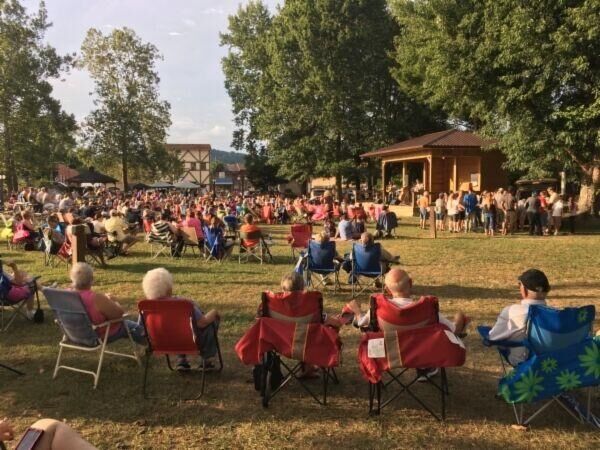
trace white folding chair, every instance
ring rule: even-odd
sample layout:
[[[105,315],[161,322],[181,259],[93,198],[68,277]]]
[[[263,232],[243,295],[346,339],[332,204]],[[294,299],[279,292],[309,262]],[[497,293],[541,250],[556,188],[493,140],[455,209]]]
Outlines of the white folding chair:
[[[136,346],[127,327],[123,323],[126,315],[118,319],[107,321],[101,324],[93,325],[77,292],[50,288],[46,288],[42,290],[55,316],[55,321],[64,334],[59,344],[59,351],[53,375],[53,380],[57,375],[59,370],[63,369],[91,375],[94,379],[94,389],[96,389],[99,379],[105,354],[134,359],[141,367],[141,362],[136,352]],[[98,367],[93,371],[61,364],[61,360],[64,349],[76,350],[91,353],[99,353]],[[110,326],[119,323],[126,328],[129,341],[132,347],[132,353],[121,353],[107,350]],[[103,337],[99,337],[96,330],[104,327]]]

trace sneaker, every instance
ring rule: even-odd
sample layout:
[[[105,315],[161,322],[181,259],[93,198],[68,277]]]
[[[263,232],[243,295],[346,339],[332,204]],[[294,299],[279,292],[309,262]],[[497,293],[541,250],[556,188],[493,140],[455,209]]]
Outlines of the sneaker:
[[[27,310],[26,309],[25,314],[28,320],[33,320],[35,314],[35,310]]]
[[[210,361],[206,361],[205,364],[204,368],[201,360],[198,364],[198,368],[197,369],[201,371],[204,370],[208,372],[208,371],[212,371],[216,369],[214,362]]]
[[[430,378],[434,376],[439,372],[439,368],[435,368],[431,369],[421,369],[419,372],[423,374],[416,380],[419,382],[425,382],[429,381]]]
[[[188,361],[186,360],[182,360],[178,361],[176,368],[177,371],[181,373],[189,372],[191,369],[191,367]]]

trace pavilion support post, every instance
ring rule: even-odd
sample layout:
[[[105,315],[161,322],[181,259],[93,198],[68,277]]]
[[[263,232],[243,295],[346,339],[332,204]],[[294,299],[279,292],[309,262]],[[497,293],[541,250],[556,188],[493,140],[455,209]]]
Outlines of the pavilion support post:
[[[405,160],[402,164],[402,184],[401,188],[408,186],[407,171],[407,164]]]
[[[437,237],[436,219],[435,212],[435,206],[430,206],[429,211],[429,219],[430,225],[429,223],[430,229],[430,237],[434,239],[438,238]]]
[[[72,225],[72,240],[71,244],[72,252],[72,264],[79,262],[85,262],[86,250],[87,249],[85,227],[88,225]]]
[[[383,159],[381,162],[382,178],[382,199],[385,204],[386,202],[386,188],[387,184],[386,173],[386,163]]]
[[[457,192],[458,188],[457,175],[457,159],[455,156],[453,159],[453,192]]]

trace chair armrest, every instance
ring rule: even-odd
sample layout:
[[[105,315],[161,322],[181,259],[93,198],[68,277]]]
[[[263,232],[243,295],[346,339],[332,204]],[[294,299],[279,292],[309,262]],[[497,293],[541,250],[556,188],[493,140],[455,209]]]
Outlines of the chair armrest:
[[[93,324],[92,327],[95,331],[97,328],[100,328],[114,324],[123,322],[129,315],[130,314],[126,313],[119,318],[106,321],[100,324],[94,325]]]
[[[484,345],[489,347],[490,346],[494,346],[510,348],[521,347],[527,347],[529,343],[525,340],[520,341],[500,340],[493,340],[489,339],[489,333],[492,327],[486,326],[478,326],[477,330],[482,339]]]

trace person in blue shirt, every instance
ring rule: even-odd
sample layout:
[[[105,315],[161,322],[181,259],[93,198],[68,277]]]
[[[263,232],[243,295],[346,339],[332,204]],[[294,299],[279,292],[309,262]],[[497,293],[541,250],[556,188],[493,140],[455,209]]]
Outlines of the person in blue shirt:
[[[352,222],[348,220],[347,214],[343,213],[340,217],[340,221],[338,225],[337,233],[336,234],[336,238],[339,238],[341,240],[352,240],[357,238],[358,236],[353,233],[353,227]]]
[[[471,188],[470,188],[463,198],[463,204],[465,209],[466,221],[466,232],[473,231],[476,225],[476,219],[477,197]]]

